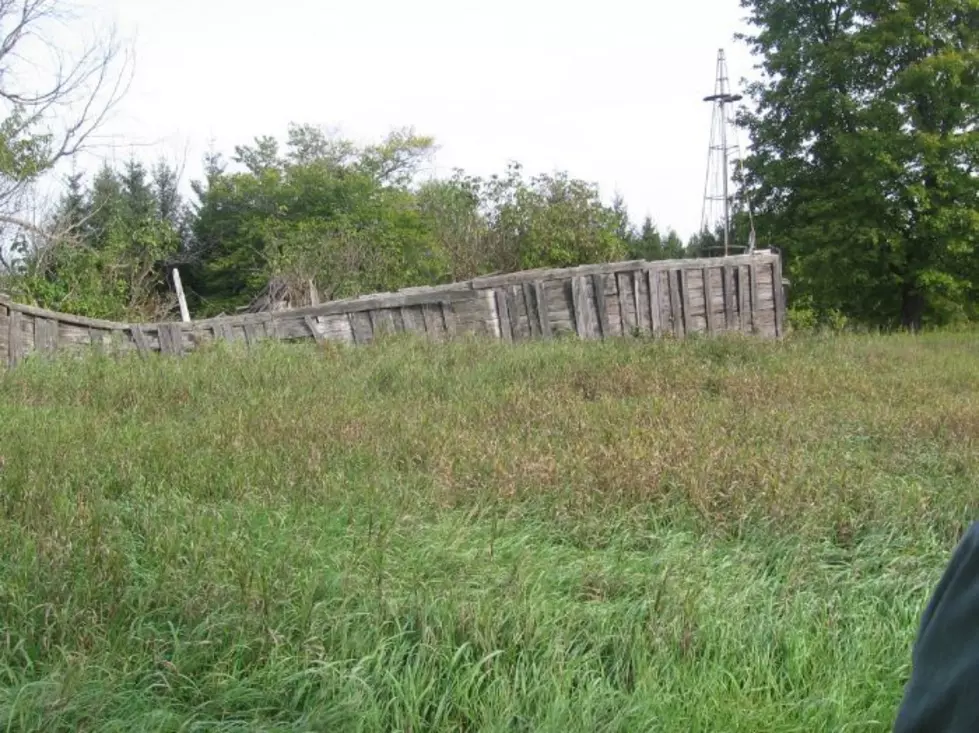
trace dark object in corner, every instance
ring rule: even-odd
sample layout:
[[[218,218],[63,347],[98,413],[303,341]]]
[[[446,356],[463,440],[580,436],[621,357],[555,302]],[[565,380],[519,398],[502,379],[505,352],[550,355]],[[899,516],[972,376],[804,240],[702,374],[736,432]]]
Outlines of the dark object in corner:
[[[957,546],[923,614],[912,654],[912,671],[894,727],[894,733],[972,733],[979,730],[979,523],[973,523]]]

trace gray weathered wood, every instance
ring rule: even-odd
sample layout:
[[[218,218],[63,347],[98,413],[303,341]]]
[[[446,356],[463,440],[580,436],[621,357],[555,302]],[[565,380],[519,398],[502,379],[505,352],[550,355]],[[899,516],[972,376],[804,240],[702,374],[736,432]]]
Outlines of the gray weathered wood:
[[[671,309],[671,317],[673,325],[674,335],[678,337],[683,335],[685,331],[685,324],[683,316],[683,312],[679,290],[681,285],[681,271],[669,272],[669,285]]]
[[[183,335],[180,323],[168,323],[159,325],[159,336],[161,351],[162,354],[179,355],[184,353]]]
[[[628,311],[628,302],[631,295],[631,288],[627,287],[624,282],[632,273],[624,272],[615,274],[620,323],[620,334],[625,335],[630,335],[630,325],[627,320],[626,315]],[[638,317],[638,310],[636,314]]]
[[[452,309],[452,303],[448,301],[441,301],[439,305],[440,309],[440,313],[445,333],[450,337],[456,335],[458,326],[455,315]]]
[[[659,336],[663,333],[662,322],[662,312],[660,302],[660,275],[658,270],[649,270],[646,272],[648,285],[648,295],[650,311],[650,325],[651,331],[655,336]]]
[[[746,268],[742,266],[738,266],[736,270],[738,298],[739,328],[742,333],[749,333],[751,325],[750,301],[749,297],[750,291]]]
[[[245,341],[247,345],[252,346],[263,340],[266,334],[265,324],[249,323],[244,326]]]
[[[780,257],[777,257],[772,263],[772,284],[775,312],[775,319],[776,337],[780,338],[784,336],[785,322],[785,303],[784,290],[782,282],[782,270]]]
[[[501,338],[508,343],[513,341],[513,336],[507,299],[506,288],[496,288],[494,291]]]
[[[393,334],[396,330],[393,314],[390,309],[378,309],[380,310],[369,311],[369,317],[372,329],[376,337],[382,335],[388,335]]]
[[[532,282],[525,281],[521,283],[521,290],[526,313],[529,334],[532,339],[541,335],[540,330],[540,321],[537,312],[537,306],[534,302],[534,288]]]
[[[726,327],[728,331],[733,331],[737,330],[737,306],[735,284],[735,270],[734,266],[726,264],[723,270],[724,305],[725,311]]]
[[[548,301],[545,295],[543,283],[537,280],[533,285],[534,299],[537,312],[540,333],[544,339],[550,339],[553,335],[548,305]]]
[[[189,323],[191,320],[183,288],[179,271],[175,266],[172,271],[172,277],[175,290],[178,297],[179,307],[182,321]]]
[[[596,304],[596,308],[598,316],[599,336],[604,339],[612,335],[607,307],[605,281],[604,280],[605,275],[600,273],[592,274],[593,291]]]
[[[19,312],[24,316],[31,316],[52,319],[64,323],[108,330],[124,330],[128,329],[128,324],[67,314],[17,303],[11,303],[0,298],[0,302],[7,304],[11,312]]]
[[[43,353],[94,344],[114,351],[134,348],[142,354],[158,347],[167,353],[181,353],[213,338],[227,340],[246,338],[251,344],[263,338],[282,340],[317,338],[366,343],[385,330],[426,331],[434,337],[466,333],[491,336],[512,341],[573,331],[584,337],[608,338],[636,327],[660,335],[670,330],[669,318],[677,336],[702,328],[699,289],[691,292],[690,273],[696,269],[704,278],[704,322],[708,332],[748,330],[764,336],[782,336],[786,330],[786,307],[779,253],[763,250],[752,255],[710,259],[589,265],[578,268],[530,271],[429,288],[415,288],[272,313],[242,314],[192,322],[186,335],[178,323],[142,324],[113,323],[13,304],[0,293],[0,352],[13,364],[34,350]],[[498,283],[491,288],[477,287],[477,283]],[[635,270],[646,273],[644,282],[639,280]]]
[[[373,333],[371,328],[370,319],[365,311],[358,311],[348,314],[354,343],[359,344],[363,344],[370,343],[373,339]],[[428,316],[426,311],[426,328],[427,326]]]
[[[311,335],[318,344],[323,344],[326,340],[325,336],[320,331],[314,318],[310,316],[305,316],[304,321]]]
[[[234,331],[231,323],[227,321],[219,321],[212,326],[212,330],[215,340],[223,340],[229,342],[229,343],[234,341]]]
[[[641,316],[640,293],[640,285],[643,272],[640,270],[631,272],[631,278],[633,286],[633,304],[635,316],[635,322],[637,330],[642,331],[643,325],[643,320]]]
[[[685,334],[691,334],[695,332],[694,319],[694,315],[692,310],[688,274],[689,270],[685,269],[680,269],[680,287],[683,310],[684,330]]]
[[[104,339],[105,331],[95,328],[89,328],[88,330],[90,343],[98,354],[104,352]]]
[[[717,325],[715,321],[715,315],[713,311],[713,293],[710,270],[704,267],[701,271],[703,282],[705,309],[705,314],[707,326],[707,330],[709,334],[714,334],[717,329]]]
[[[11,309],[9,314],[8,325],[8,363],[11,367],[15,366],[21,361],[22,355],[21,343],[22,343],[21,329],[20,324],[23,317],[20,311]]]
[[[572,278],[572,293],[573,319],[576,332],[579,338],[585,339],[591,337],[588,326],[588,319],[586,310],[587,298],[585,279],[581,276]]]
[[[146,336],[142,328],[139,324],[132,324],[130,328],[130,334],[137,351],[140,356],[145,358],[150,352],[149,344]]]
[[[58,324],[55,320],[44,318],[37,318],[35,321],[35,349],[40,352],[45,353],[52,353],[58,350]]]

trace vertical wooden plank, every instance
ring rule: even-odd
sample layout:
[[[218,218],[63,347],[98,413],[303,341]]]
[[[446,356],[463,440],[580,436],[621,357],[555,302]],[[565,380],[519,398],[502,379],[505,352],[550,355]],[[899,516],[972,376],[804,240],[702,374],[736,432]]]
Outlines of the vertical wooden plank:
[[[21,328],[20,323],[23,315],[15,309],[11,309],[9,314],[8,325],[8,364],[12,367],[17,365],[21,361],[22,357],[21,345],[22,341]]]
[[[177,355],[182,355],[184,352],[183,330],[180,323],[174,322],[169,324],[174,352]]]
[[[694,331],[694,324],[689,289],[688,270],[683,267],[680,271],[680,293],[683,310],[683,316],[684,330],[685,334],[692,334]]]
[[[304,317],[304,322],[311,335],[317,344],[323,344],[325,341],[325,337],[319,330],[316,322],[312,316],[308,315]]]
[[[252,323],[246,322],[244,325],[244,331],[246,343],[249,346],[253,346],[263,339],[265,332],[265,328],[264,324],[258,323]]]
[[[279,339],[276,319],[274,313],[270,313],[264,323],[264,331],[268,338],[273,339]]]
[[[740,331],[743,333],[749,333],[751,324],[750,299],[750,288],[747,274],[747,270],[744,266],[739,266],[736,273],[737,277],[739,324]]]
[[[422,307],[423,318],[426,332],[429,337],[441,338],[443,334],[444,323],[439,312],[435,311],[431,304],[424,304]]]
[[[759,314],[760,304],[758,290],[758,283],[756,267],[756,263],[751,262],[749,266],[750,288],[751,310],[751,327],[752,333],[758,333]]]
[[[682,277],[682,270],[668,271],[669,288],[670,294],[671,312],[674,334],[678,337],[684,335],[685,329],[685,325],[679,290],[681,285]]]
[[[514,290],[515,286],[505,286],[506,304],[510,320],[512,338],[515,342],[522,337],[519,326],[519,313],[518,306]]]
[[[552,339],[552,330],[547,300],[544,293],[543,283],[537,280],[533,285],[535,304],[539,321],[539,331],[544,339]]]
[[[355,344],[365,344],[369,343],[374,339],[369,316],[363,312],[353,312],[348,314],[353,340]],[[429,331],[429,321],[431,317],[426,308],[424,316],[425,320],[426,331]],[[433,323],[431,326],[431,332],[436,333],[437,331]]]
[[[586,297],[585,280],[583,276],[577,276],[572,279],[572,294],[573,318],[576,331],[579,338],[585,339],[590,337],[586,307],[587,300]]]
[[[723,271],[724,306],[725,312],[726,328],[729,332],[737,330],[737,320],[735,280],[735,274],[733,265],[725,265]]]
[[[160,354],[171,354],[173,350],[170,339],[170,334],[166,324],[161,323],[157,325],[158,338],[160,347]]]
[[[635,317],[635,321],[637,330],[642,331],[643,321],[641,317],[640,294],[640,285],[642,274],[642,270],[630,272],[633,286],[633,302]]]
[[[439,307],[444,330],[447,336],[451,338],[455,336],[457,332],[457,325],[455,315],[451,302],[441,301]]]
[[[147,338],[140,325],[136,324],[132,324],[130,327],[130,331],[132,339],[136,347],[138,353],[141,357],[146,358],[150,350]]]
[[[159,334],[162,353],[177,355],[182,355],[184,350],[183,345],[182,331],[179,323],[164,323],[159,325]]]
[[[628,311],[627,306],[631,288],[626,286],[623,280],[628,277],[628,273],[618,273],[613,276],[616,282],[617,298],[619,306],[620,332],[623,335],[630,335],[630,325],[627,321],[626,315]]]
[[[599,332],[599,336],[604,339],[611,336],[611,329],[607,307],[604,275],[597,273],[592,275],[593,287],[598,316]]]
[[[717,331],[717,326],[715,322],[715,317],[712,306],[713,297],[713,293],[710,273],[710,269],[706,267],[701,270],[703,282],[703,287],[705,306],[705,313],[707,325],[707,330],[709,334],[713,334]]]
[[[510,344],[513,340],[513,336],[508,305],[505,288],[496,288],[494,292],[501,339]]]
[[[406,330],[403,315],[403,308],[393,308],[388,311],[391,324],[395,333],[402,333]]]
[[[399,315],[401,323],[401,329],[405,332],[414,332],[412,325],[414,321],[410,312],[412,308],[408,307],[399,307]]]
[[[230,343],[234,340],[234,333],[232,325],[226,321],[222,321],[212,327],[213,334],[215,339],[225,340]]]
[[[662,333],[662,313],[660,305],[660,276],[659,271],[650,269],[647,272],[651,330],[654,336],[660,336]]]
[[[785,306],[784,289],[782,283],[782,276],[781,255],[777,254],[775,259],[772,264],[772,278],[773,296],[775,311],[775,319],[776,337],[780,338],[784,336]]]
[[[541,337],[541,331],[538,304],[534,303],[534,287],[532,283],[525,282],[521,285],[528,323],[528,328],[531,338],[537,337]]]
[[[90,343],[96,353],[102,353],[104,350],[104,333],[98,329],[92,328],[88,329]]]
[[[58,346],[58,325],[57,321],[45,318],[35,318],[35,348],[38,352],[47,354],[55,352]]]

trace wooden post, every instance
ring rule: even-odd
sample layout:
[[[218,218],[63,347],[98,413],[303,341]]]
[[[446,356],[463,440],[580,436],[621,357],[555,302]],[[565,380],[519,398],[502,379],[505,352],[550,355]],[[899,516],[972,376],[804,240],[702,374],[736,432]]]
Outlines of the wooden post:
[[[175,266],[172,271],[174,287],[176,291],[179,303],[182,321],[186,323],[191,321],[180,276],[178,269]]]

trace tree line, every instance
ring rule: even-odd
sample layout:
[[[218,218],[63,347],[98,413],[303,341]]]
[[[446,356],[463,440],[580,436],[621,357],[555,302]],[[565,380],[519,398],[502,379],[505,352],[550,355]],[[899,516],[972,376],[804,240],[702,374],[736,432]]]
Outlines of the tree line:
[[[687,249],[675,231],[660,232],[650,220],[635,228],[620,197],[606,205],[595,186],[563,172],[528,177],[516,163],[501,174],[482,178],[459,171],[444,179],[420,180],[419,173],[434,151],[434,141],[409,129],[393,133],[376,145],[359,146],[309,125],[292,125],[284,142],[268,136],[235,148],[233,156],[207,155],[203,180],[193,181],[191,201],[180,198],[175,168],[162,161],[149,170],[135,159],[116,170],[105,164],[86,185],[83,174],[72,175],[48,225],[50,236],[22,237],[16,244],[15,295],[45,307],[104,318],[160,317],[173,308],[168,273],[177,266],[195,316],[231,313],[247,305],[272,279],[299,294],[312,282],[320,298],[333,299],[411,286],[447,283],[489,273],[543,267],[563,267],[618,259],[683,257]]]
[[[4,253],[3,287],[17,298],[58,310],[118,319],[166,318],[175,308],[168,274],[178,266],[196,317],[232,312],[245,306],[273,280],[297,294],[313,283],[322,300],[466,279],[480,274],[636,258],[675,258],[715,251],[719,232],[702,232],[684,243],[674,230],[661,231],[648,219],[635,226],[621,197],[605,203],[595,185],[564,172],[528,176],[518,163],[486,178],[460,171],[436,180],[421,175],[434,153],[434,140],[405,128],[372,145],[359,145],[302,123],[290,126],[284,138],[260,137],[229,155],[210,154],[188,200],[181,198],[178,172],[164,161],[148,168],[138,161],[69,176],[59,202],[35,225],[3,215],[32,182],[77,151],[87,132],[63,145],[43,122],[46,101],[0,91],[16,103],[0,131],[0,220],[15,227],[11,245]],[[975,249],[979,226],[979,9],[972,0],[741,0],[751,30],[739,37],[755,54],[757,79],[748,85],[738,122],[751,137],[733,217],[736,231],[752,213],[760,246],[780,249],[792,287],[791,317],[797,326],[847,323],[912,328],[975,319],[979,269]],[[115,54],[84,56],[97,71],[92,97],[106,88],[105,71]],[[61,0],[30,0],[50,14]],[[14,58],[17,36],[0,49]]]

